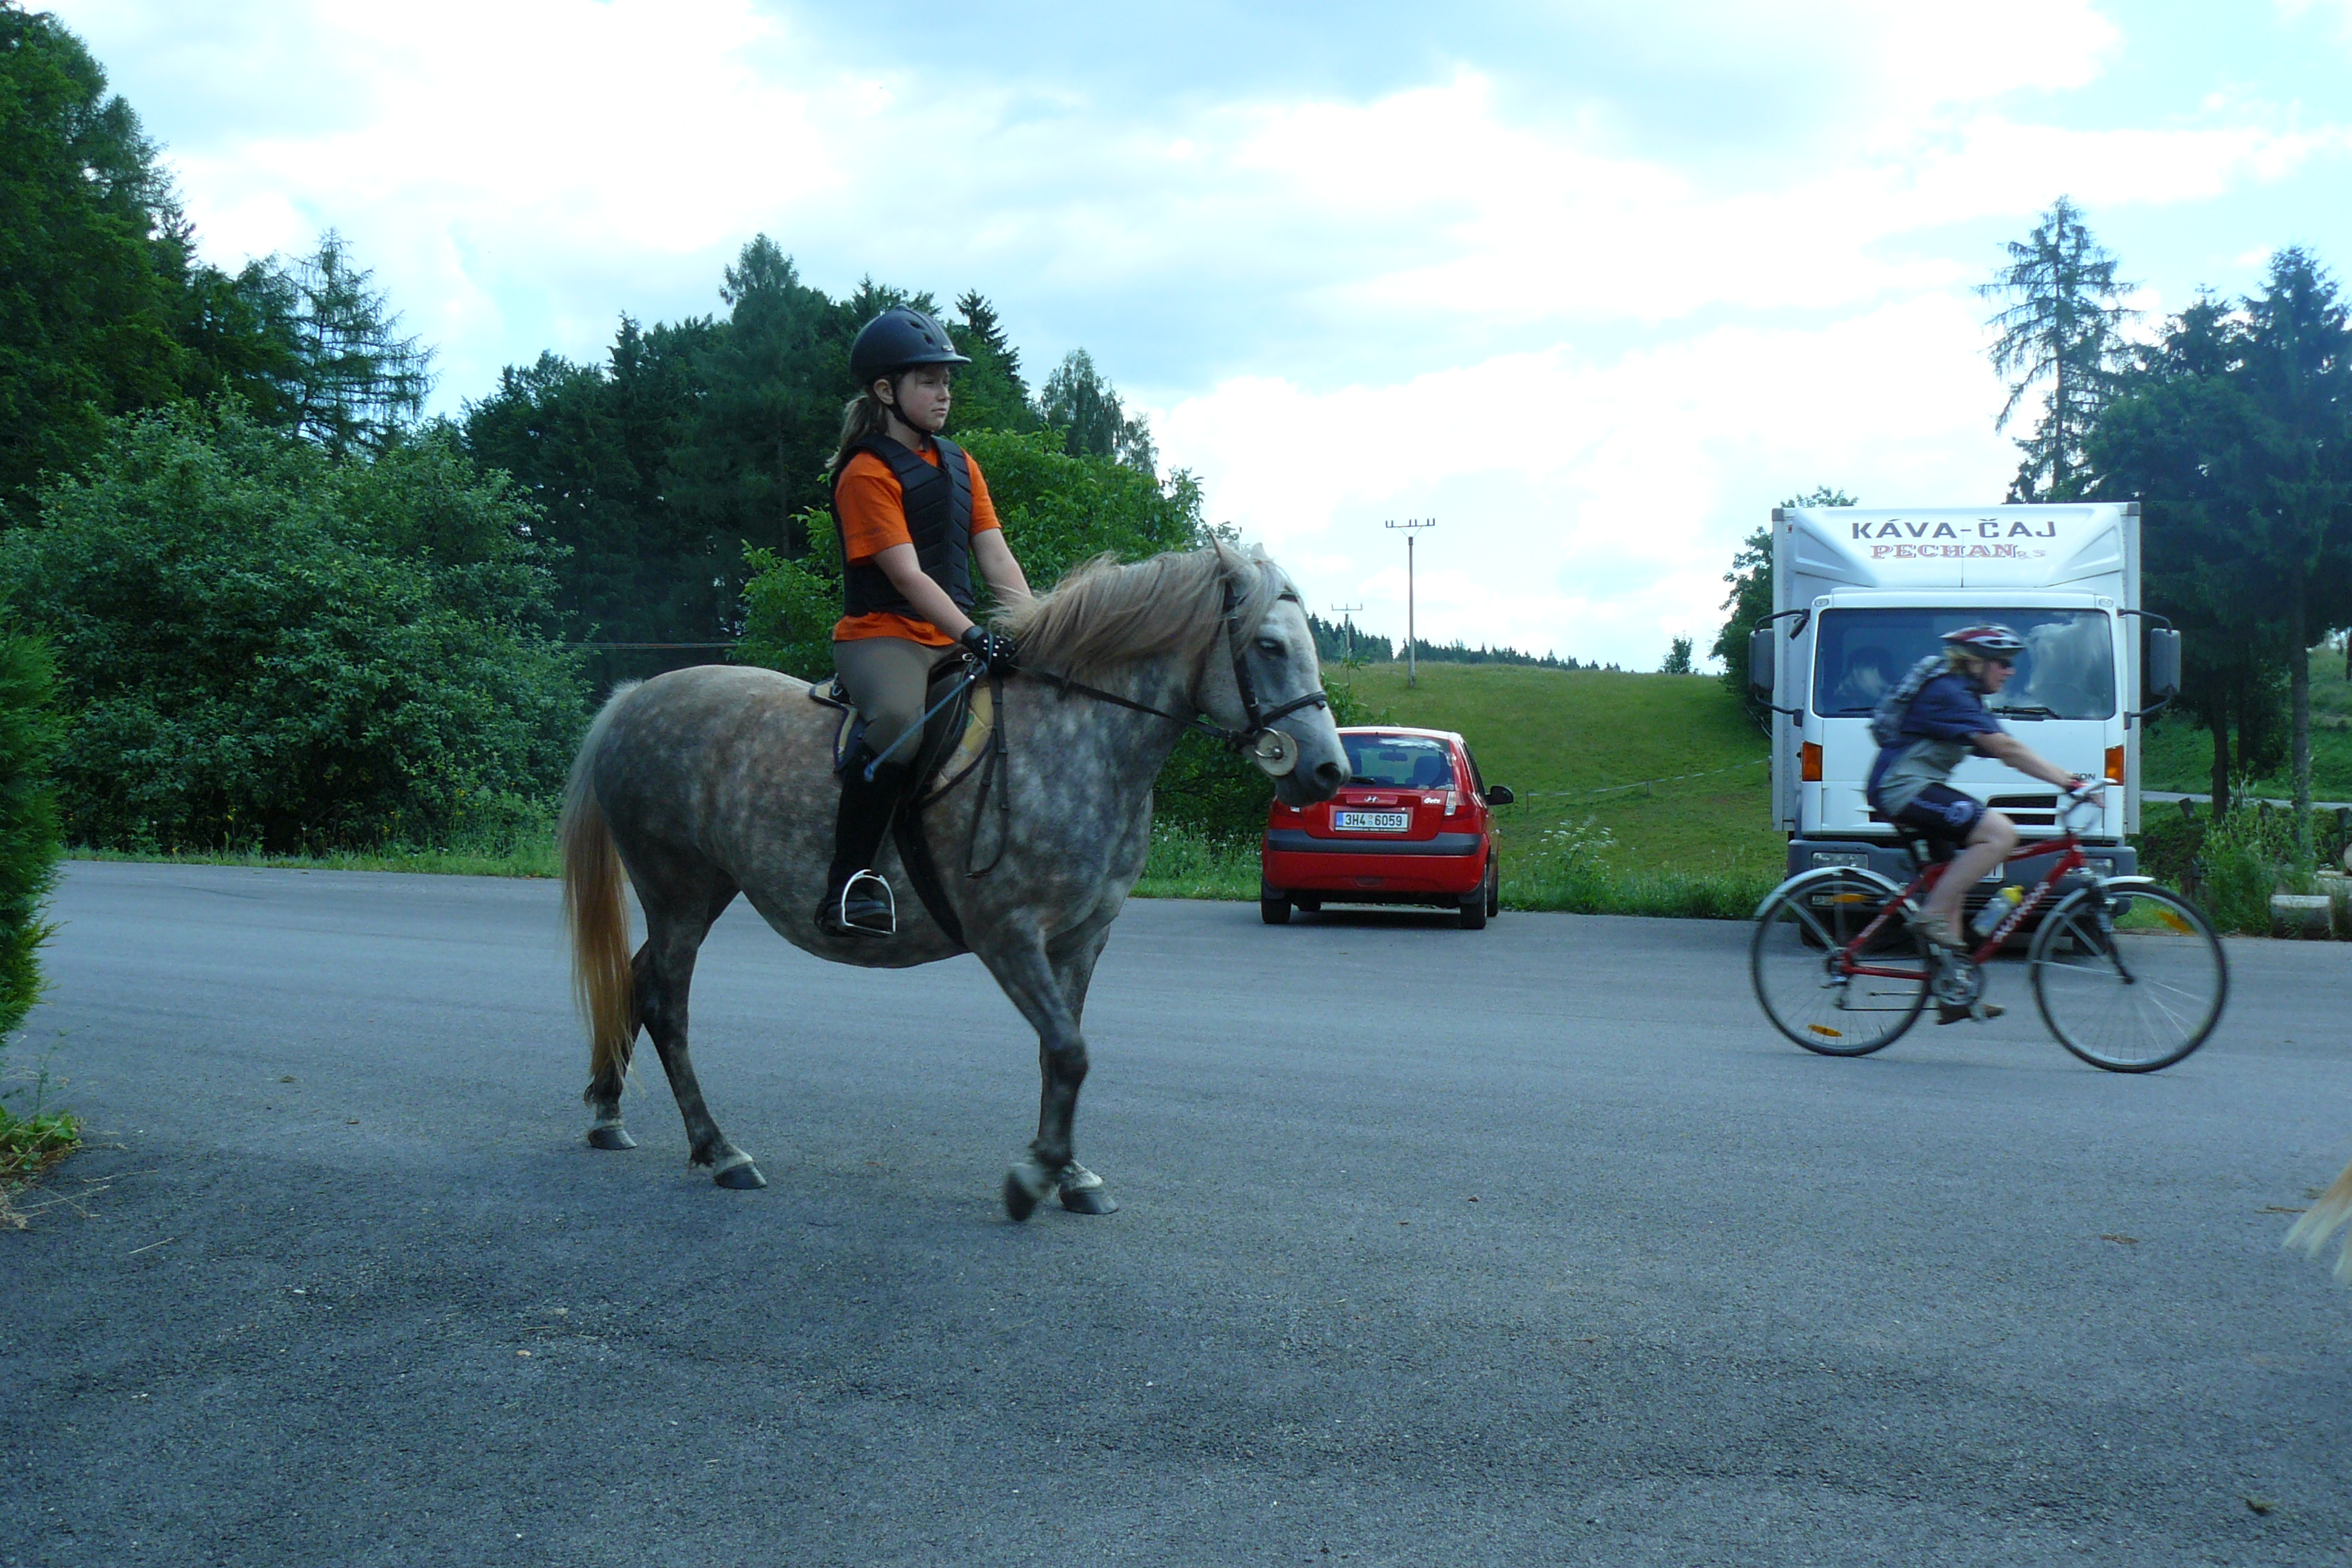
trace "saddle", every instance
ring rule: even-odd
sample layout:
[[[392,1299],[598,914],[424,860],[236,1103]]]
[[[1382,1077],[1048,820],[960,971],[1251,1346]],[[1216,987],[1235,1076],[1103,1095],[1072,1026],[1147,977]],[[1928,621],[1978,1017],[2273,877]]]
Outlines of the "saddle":
[[[1934,839],[1919,833],[1909,825],[1900,823],[1873,808],[1868,813],[1868,821],[1896,826],[1899,841],[1916,866],[1922,870],[1931,864],[1947,864],[1958,858],[1958,847],[1948,841]]]
[[[967,947],[960,921],[945,896],[936,858],[923,828],[922,811],[951,791],[983,763],[1002,760],[1003,743],[995,724],[997,682],[976,675],[971,661],[956,651],[932,668],[927,692],[927,719],[906,789],[892,820],[892,837],[910,881],[930,917],[960,948]],[[844,772],[864,732],[866,716],[858,711],[835,676],[810,687],[811,700],[841,711],[834,743],[834,770]],[[994,865],[985,868],[965,869],[968,876],[982,875]],[[1008,803],[999,792],[1000,811]]]

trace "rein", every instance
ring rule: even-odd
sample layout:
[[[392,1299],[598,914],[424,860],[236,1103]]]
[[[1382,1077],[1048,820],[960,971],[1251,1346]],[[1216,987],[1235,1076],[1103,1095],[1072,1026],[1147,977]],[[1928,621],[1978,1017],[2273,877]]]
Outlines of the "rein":
[[[1276,721],[1307,708],[1329,708],[1328,693],[1320,687],[1273,708],[1262,707],[1246,666],[1238,614],[1238,599],[1231,576],[1223,578],[1223,616],[1234,674],[1248,726],[1238,731],[1213,723],[1202,714],[1183,715],[1079,681],[1065,674],[1024,668],[1018,671],[1066,694],[1079,695],[1165,719],[1247,754],[1261,768],[1276,777],[1289,772],[1297,758],[1295,741],[1271,727]],[[999,778],[1007,759],[1003,678],[982,668],[972,668],[936,710],[985,675],[992,694],[995,722],[980,771],[972,835],[966,844],[965,877],[971,879],[990,874],[1002,859],[1009,836],[1009,792]],[[993,795],[998,819],[997,852],[983,865],[978,863],[980,827]],[[1301,603],[1297,594],[1286,588],[1276,599]],[[961,782],[961,775],[927,799],[936,799]]]

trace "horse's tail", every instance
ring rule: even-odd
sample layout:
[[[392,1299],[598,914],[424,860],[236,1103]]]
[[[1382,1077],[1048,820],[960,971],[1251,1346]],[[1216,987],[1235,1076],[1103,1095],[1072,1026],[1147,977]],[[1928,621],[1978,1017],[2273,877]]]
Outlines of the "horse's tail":
[[[2352,1164],[2348,1166],[2288,1232],[2284,1241],[2288,1247],[2299,1246],[2316,1258],[2334,1231],[2352,1220]],[[2334,1271],[2336,1279],[2352,1285],[2352,1236],[2348,1236]]]
[[[631,686],[617,689],[591,727],[572,768],[559,832],[563,870],[565,916],[572,944],[575,998],[592,1037],[591,1098],[596,1084],[612,1082],[626,1073],[633,1052],[636,1025],[628,942],[629,925],[623,890],[624,874],[614,838],[593,786],[593,759],[607,727]]]

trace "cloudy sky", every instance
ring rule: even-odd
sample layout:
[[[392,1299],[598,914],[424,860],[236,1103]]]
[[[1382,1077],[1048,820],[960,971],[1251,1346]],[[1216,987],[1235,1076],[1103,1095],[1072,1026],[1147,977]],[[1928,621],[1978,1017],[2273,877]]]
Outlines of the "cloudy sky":
[[[1384,520],[1435,517],[1418,557],[1421,630],[1654,668],[1676,632],[1711,639],[1728,553],[1779,498],[1825,481],[1881,505],[1993,501],[2013,468],[1975,285],[2056,195],[2071,194],[2136,283],[2149,327],[2205,288],[2242,292],[2284,244],[2352,267],[2352,0],[1650,1],[1646,4],[1195,4],[804,5],[779,0],[58,0],[168,153],[210,259],[305,249],[336,227],[439,357],[438,405],[449,412],[543,349],[596,359],[623,310],[646,321],[716,310],[719,270],[755,232],[775,236],[814,284],[842,293],[865,275],[947,297],[973,287],[992,297],[1034,371],[1082,344],[1154,422],[1164,460],[1202,476],[1212,513],[1270,545],[1318,606],[1361,603],[1364,625],[1402,632],[1405,552]]]

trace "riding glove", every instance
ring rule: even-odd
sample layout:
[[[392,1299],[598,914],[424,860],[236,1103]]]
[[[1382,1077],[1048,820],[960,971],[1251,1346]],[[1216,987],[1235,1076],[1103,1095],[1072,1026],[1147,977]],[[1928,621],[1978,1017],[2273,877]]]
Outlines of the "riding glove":
[[[1018,648],[1013,638],[976,623],[965,628],[959,639],[960,643],[984,665],[990,674],[996,675],[1009,673],[1017,667]]]

